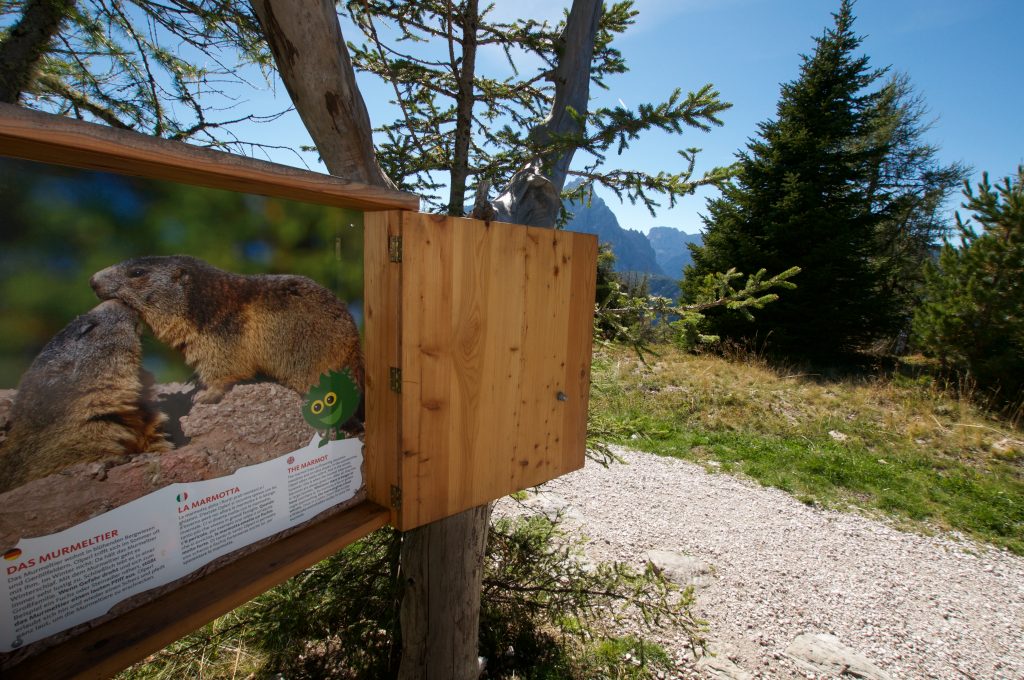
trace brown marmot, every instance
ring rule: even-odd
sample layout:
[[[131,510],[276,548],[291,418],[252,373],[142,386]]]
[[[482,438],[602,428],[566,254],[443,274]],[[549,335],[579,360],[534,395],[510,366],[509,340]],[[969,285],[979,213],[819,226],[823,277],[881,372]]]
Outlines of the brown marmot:
[[[133,310],[117,301],[107,301],[75,319],[48,342],[22,377],[11,409],[9,434],[0,456],[0,493],[74,464],[144,452],[172,449],[159,429],[166,417],[151,405],[151,382],[141,368],[141,322]]]
[[[356,325],[345,304],[330,291],[307,277],[292,275],[241,275],[221,270],[195,257],[178,255],[131,259],[94,274],[90,283],[100,299],[118,299],[137,311],[160,341],[182,352],[187,363],[195,370],[205,389],[196,397],[199,402],[216,403],[234,383],[262,375],[305,395],[327,370],[348,368],[361,388],[363,379],[363,358]]]

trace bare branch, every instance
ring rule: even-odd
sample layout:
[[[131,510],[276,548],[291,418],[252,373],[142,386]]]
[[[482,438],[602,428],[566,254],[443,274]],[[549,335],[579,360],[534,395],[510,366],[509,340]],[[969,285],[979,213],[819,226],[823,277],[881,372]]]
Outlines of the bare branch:
[[[476,39],[479,21],[478,12],[478,0],[467,0],[461,17],[462,39],[462,53],[461,64],[456,63],[454,55],[454,41],[450,39],[449,45],[452,61],[452,67],[457,76],[458,92],[456,103],[456,123],[453,162],[450,178],[450,188],[448,214],[461,216],[464,211],[466,184],[468,174],[469,152],[472,133],[472,111],[474,103],[474,83],[476,63]],[[449,2],[448,26],[450,33],[452,28],[451,6]]]
[[[530,138],[536,145],[543,145],[556,136],[575,135],[582,133],[585,123],[583,119],[589,107],[589,88],[594,47],[602,12],[602,0],[574,0],[561,41],[558,63],[554,71],[555,93],[552,108],[546,120],[531,131]],[[570,148],[542,158],[544,170],[557,190],[561,191],[574,154]]]
[[[589,101],[589,88],[594,47],[603,7],[602,0],[574,0],[561,41],[558,63],[554,70],[555,94],[551,110],[546,120],[531,131],[529,140],[539,147],[558,137],[579,136],[583,133]],[[499,220],[531,225],[554,227],[561,208],[560,194],[575,150],[571,145],[566,145],[557,151],[536,159],[515,175],[505,190],[494,203]]]

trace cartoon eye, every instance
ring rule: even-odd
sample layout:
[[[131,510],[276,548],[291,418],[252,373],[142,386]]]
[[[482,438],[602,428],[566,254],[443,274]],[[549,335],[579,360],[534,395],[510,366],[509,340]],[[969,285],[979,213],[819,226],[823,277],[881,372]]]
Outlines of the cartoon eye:
[[[320,400],[316,400],[311,404],[310,409],[314,415],[318,415],[323,412],[324,408],[324,402]]]
[[[330,392],[325,395],[324,400],[323,400],[326,406],[331,407],[335,404],[337,400],[337,396],[334,392]]]
[[[140,277],[146,274],[146,270],[143,268],[134,268],[129,271],[128,276],[134,278]]]

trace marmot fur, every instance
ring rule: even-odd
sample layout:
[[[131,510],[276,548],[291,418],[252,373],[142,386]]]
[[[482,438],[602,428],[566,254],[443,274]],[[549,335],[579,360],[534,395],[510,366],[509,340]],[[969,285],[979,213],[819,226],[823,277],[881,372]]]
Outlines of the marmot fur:
[[[159,430],[166,417],[151,405],[151,381],[145,381],[141,365],[140,321],[135,311],[116,301],[107,301],[75,319],[48,342],[21,378],[10,414],[10,430],[0,457],[0,491],[6,491],[74,464],[150,451],[164,451],[172,448]]]
[[[205,389],[196,398],[203,403],[217,402],[234,383],[262,375],[305,395],[327,370],[347,368],[362,388],[363,362],[357,327],[345,304],[327,289],[308,278],[295,275],[241,275],[224,271],[196,258],[179,255],[131,259],[97,272],[90,281],[100,299],[118,299],[136,310],[153,331],[157,339],[182,352],[186,361],[196,372]]]

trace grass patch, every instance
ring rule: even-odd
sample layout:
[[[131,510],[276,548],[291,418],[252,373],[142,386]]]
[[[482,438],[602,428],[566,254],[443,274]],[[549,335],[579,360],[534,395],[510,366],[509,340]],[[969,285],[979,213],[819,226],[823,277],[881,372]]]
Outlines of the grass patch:
[[[645,365],[627,351],[611,349],[595,355],[591,401],[591,430],[598,439],[706,464],[711,469],[746,474],[763,484],[788,491],[804,502],[839,508],[852,506],[883,512],[903,520],[957,530],[1024,555],[1024,433],[976,408],[969,401],[953,398],[925,379],[849,378],[825,381],[819,376],[770,368],[762,362],[687,355],[669,348]]]
[[[591,667],[602,672],[604,677],[626,680],[655,677],[653,671],[672,669],[673,665],[667,652],[658,644],[642,640],[634,636],[605,639],[594,645],[592,652],[593,660]]]

